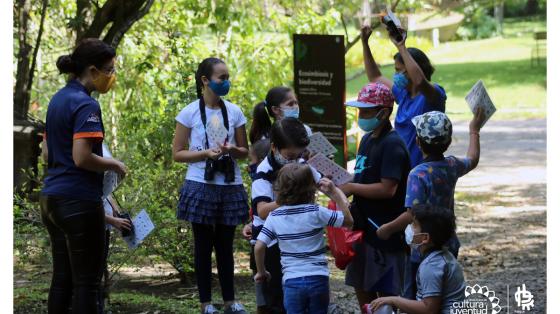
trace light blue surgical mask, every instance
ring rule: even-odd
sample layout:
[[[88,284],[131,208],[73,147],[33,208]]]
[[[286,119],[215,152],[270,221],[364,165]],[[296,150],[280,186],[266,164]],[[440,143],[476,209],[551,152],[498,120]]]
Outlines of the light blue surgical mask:
[[[382,122],[376,117],[375,117],[367,119],[361,118],[358,119],[358,125],[363,131],[368,132],[375,130],[380,124]]]
[[[299,107],[294,107],[292,108],[282,108],[282,110],[284,118],[286,118],[290,117],[298,119],[299,117]]]
[[[398,87],[399,89],[403,89],[406,88],[409,82],[407,77],[402,73],[400,72],[398,72],[393,75],[393,79],[394,85]]]
[[[231,84],[229,80],[221,80],[223,81],[219,83],[215,82],[217,81],[211,80],[208,85],[209,88],[218,96],[224,96],[228,94],[230,87]]]

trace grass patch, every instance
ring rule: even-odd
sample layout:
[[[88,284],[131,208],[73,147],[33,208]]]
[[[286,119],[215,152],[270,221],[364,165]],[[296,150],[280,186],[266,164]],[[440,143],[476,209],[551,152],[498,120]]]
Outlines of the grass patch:
[[[110,305],[106,308],[113,313],[178,313],[193,314],[200,313],[198,299],[198,293],[194,282],[188,285],[181,285],[177,279],[149,277],[142,278],[128,279],[118,282],[117,287],[110,292]],[[49,284],[49,280],[46,276],[23,286],[14,288],[14,313],[29,314],[47,313],[47,304]],[[256,313],[256,307],[253,283],[249,275],[236,275],[235,280],[236,298],[241,301],[249,313]],[[217,276],[214,275],[212,281],[213,301],[218,309],[222,308],[222,299]]]

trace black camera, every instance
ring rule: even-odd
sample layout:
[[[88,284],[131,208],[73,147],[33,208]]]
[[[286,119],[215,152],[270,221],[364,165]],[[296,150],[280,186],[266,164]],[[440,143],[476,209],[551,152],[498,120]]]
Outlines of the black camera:
[[[401,32],[398,28],[393,20],[388,15],[384,15],[386,16],[383,16],[382,21],[387,27],[390,36],[396,40],[397,42],[401,42],[403,39]]]
[[[130,230],[126,230],[126,229],[121,230],[121,233],[123,237],[127,237],[133,234],[134,232],[134,226],[133,224],[130,216],[129,213],[117,213],[117,216],[120,218],[129,220],[130,224],[131,224],[131,228]]]
[[[206,160],[206,165],[205,169],[204,178],[207,182],[208,181],[214,180],[215,173],[219,172],[223,173],[225,177],[224,181],[227,183],[233,182],[235,179],[234,160],[228,155],[225,155],[216,160],[210,158]]]

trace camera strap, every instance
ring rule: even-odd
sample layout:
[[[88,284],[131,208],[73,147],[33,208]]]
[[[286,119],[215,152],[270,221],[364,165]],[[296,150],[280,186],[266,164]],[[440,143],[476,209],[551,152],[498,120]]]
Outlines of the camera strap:
[[[205,145],[206,145],[205,149],[209,149],[209,143],[207,134],[206,130],[207,124],[206,110],[205,106],[204,99],[203,97],[200,97],[199,102],[199,109],[204,129],[206,142]],[[228,134],[226,140],[229,140],[229,123],[227,111],[225,104],[221,98],[219,100],[219,105],[221,110],[224,126],[226,129]]]

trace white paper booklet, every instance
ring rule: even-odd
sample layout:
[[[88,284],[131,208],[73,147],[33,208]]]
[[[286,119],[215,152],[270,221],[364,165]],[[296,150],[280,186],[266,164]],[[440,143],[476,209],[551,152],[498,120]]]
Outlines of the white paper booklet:
[[[106,198],[116,189],[120,182],[120,179],[117,173],[113,171],[105,171],[104,173],[103,186],[103,197]],[[113,157],[105,143],[102,144],[103,156],[104,158],[108,158],[112,159]]]
[[[314,156],[308,160],[308,164],[315,168],[320,173],[325,176],[331,177],[331,179],[336,186],[342,185],[352,181],[354,177],[343,168],[322,154],[320,153]]]
[[[206,130],[208,137],[208,141],[209,141],[208,145],[211,147],[217,146],[219,144],[224,145],[227,138],[228,132],[225,127],[221,115],[213,114],[210,119],[207,123]]]
[[[317,132],[312,134],[309,138],[310,142],[307,148],[312,154],[316,154],[320,153],[327,156],[337,153],[337,149],[333,146],[321,132]]]
[[[475,113],[478,107],[482,107],[485,114],[485,119],[482,124],[483,127],[489,119],[496,111],[495,107],[487,92],[482,80],[479,80],[471,89],[465,98],[471,110],[471,112]]]
[[[155,227],[148,214],[145,209],[141,209],[143,210],[132,220],[134,227],[134,233],[127,237],[123,237],[124,241],[128,244],[129,249],[133,249],[137,248],[146,237],[152,232]]]

